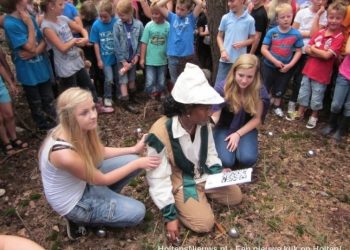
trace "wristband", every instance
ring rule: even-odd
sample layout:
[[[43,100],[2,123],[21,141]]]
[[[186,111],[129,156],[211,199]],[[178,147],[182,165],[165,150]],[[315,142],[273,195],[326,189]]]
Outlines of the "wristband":
[[[241,135],[238,131],[234,132],[236,133],[240,136],[238,137],[241,137]]]
[[[225,48],[224,48],[219,51],[221,52],[225,51]]]

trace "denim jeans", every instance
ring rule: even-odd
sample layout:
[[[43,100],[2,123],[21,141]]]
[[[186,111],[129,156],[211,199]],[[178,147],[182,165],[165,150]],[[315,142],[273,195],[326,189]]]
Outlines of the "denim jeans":
[[[127,72],[122,75],[119,74],[119,83],[120,85],[124,84],[124,85],[129,83],[130,82],[135,82],[136,76],[136,65],[133,65]],[[118,63],[118,73],[123,68],[123,64],[122,63]]]
[[[339,114],[342,110],[342,108],[344,108],[343,113],[345,117],[350,117],[350,80],[346,79],[343,75],[339,74],[336,80],[336,84],[335,88],[332,102],[331,107],[331,112],[334,113]]]
[[[168,56],[168,67],[171,80],[172,83],[175,84],[178,77],[183,71],[187,62],[188,63],[198,64],[194,55],[190,55],[188,56],[181,57],[175,56]]]
[[[84,67],[71,76],[66,78],[61,78],[60,81],[60,92],[62,92],[67,89],[71,87],[75,87],[78,86],[85,89],[90,90],[93,97],[95,104],[98,100],[98,98],[97,93],[94,85],[93,84],[87,71]]]
[[[70,220],[78,224],[83,224],[93,226],[97,226],[102,225],[112,227],[123,227],[134,226],[138,224],[143,220],[145,213],[145,208],[144,204],[136,200],[120,194],[118,192],[134,177],[140,173],[140,171],[135,171],[118,182],[108,187],[104,186],[87,185],[81,199],[78,203],[65,217]],[[100,168],[101,172],[107,173],[121,167],[138,158],[136,155],[124,155],[104,160]]]
[[[269,93],[271,92],[273,97],[282,98],[286,91],[291,78],[292,78],[294,72],[293,68],[288,71],[289,72],[284,73],[279,71],[279,69],[270,67],[264,63],[262,63],[262,73],[263,83]]]
[[[118,79],[118,64],[113,64],[115,65],[107,66],[106,65],[103,67],[104,77],[105,75],[104,86],[104,98],[112,98],[112,89],[113,85],[115,85],[115,89],[116,93],[115,92],[115,97],[117,97],[120,91],[119,92]]]
[[[165,79],[166,75],[167,65],[158,66],[154,66],[146,65],[145,67],[146,75],[145,88],[145,92],[149,94],[156,92],[163,92],[165,87]]]
[[[240,164],[246,167],[250,167],[256,163],[258,155],[258,149],[257,130],[255,129],[246,134],[241,137],[237,148],[234,152],[230,152],[227,148],[228,142],[224,139],[229,135],[228,128],[214,128],[213,134],[214,140],[218,155],[222,162],[224,168],[233,168],[237,160],[239,164]]]
[[[40,83],[34,86],[30,86],[22,85],[31,111],[31,115],[33,120],[36,124],[39,129],[45,129],[52,124],[56,119],[56,113],[53,102],[54,98],[51,81],[50,80],[46,81],[48,82]]]
[[[293,73],[294,75],[292,83],[292,93],[290,99],[290,101],[295,102],[297,102],[297,100],[299,92],[302,79],[303,75],[302,76],[302,71],[305,65],[306,61],[308,57],[307,54],[302,54],[302,55],[297,63],[296,62],[295,68]]]
[[[232,65],[234,64],[230,63],[219,62],[217,74],[215,82],[215,86],[221,82],[225,80],[229,72],[232,67]]]
[[[301,86],[299,91],[298,100],[298,104],[302,105],[302,106],[306,107],[310,106],[311,110],[316,111],[320,110],[323,108],[323,104],[324,94],[326,90],[327,86],[326,84],[321,84],[318,82],[311,79],[304,75],[302,79]]]

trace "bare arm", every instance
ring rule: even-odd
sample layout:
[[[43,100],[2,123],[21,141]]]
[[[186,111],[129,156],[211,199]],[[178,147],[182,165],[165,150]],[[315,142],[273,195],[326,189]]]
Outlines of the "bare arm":
[[[323,13],[325,10],[324,6],[321,6],[321,7],[316,14],[313,20],[313,21],[310,31],[310,37],[318,31],[324,27],[319,25],[320,18]]]
[[[159,8],[159,10],[164,17],[167,18],[169,10],[168,10],[166,6],[169,0],[160,0],[157,4],[157,5]]]
[[[146,17],[148,17],[150,20],[152,17],[152,16],[149,4],[148,4],[147,0],[139,0],[140,3],[144,13]]]
[[[255,38],[253,42],[250,50],[250,54],[255,54],[257,48],[259,44],[262,33],[263,32],[259,32],[257,31],[255,35]]]
[[[224,47],[224,32],[220,31],[219,31],[217,35],[217,44],[220,50],[220,55],[222,60],[229,61],[229,57]]]
[[[283,68],[283,66],[284,66],[282,62],[278,60],[272,55],[268,49],[269,49],[269,46],[264,44],[263,43],[261,50],[262,55],[268,60],[274,64],[277,68]]]
[[[144,68],[145,64],[145,59],[147,48],[147,44],[143,43],[141,43],[140,59],[140,62],[139,63],[142,68]]]
[[[98,65],[99,68],[102,69],[103,69],[103,62],[101,58],[100,51],[100,47],[98,43],[94,43],[94,50],[96,57]]]
[[[349,55],[350,53],[350,37],[349,37],[346,43],[345,52],[346,55]]]
[[[32,20],[27,12],[23,11],[18,11],[20,16],[23,21],[27,26],[28,30],[28,38],[27,43],[22,46],[22,50],[23,49],[34,54],[36,46],[35,31],[34,25]]]
[[[82,25],[81,26],[77,23],[75,21],[72,21],[68,22],[68,24],[71,30],[75,32],[80,33],[83,37],[88,43],[88,32],[84,29]]]
[[[322,50],[315,47],[317,46],[311,45],[313,46],[309,46],[309,50],[306,50],[307,53],[310,53],[311,57],[312,56],[326,60],[330,59],[331,57],[335,56],[333,52],[329,50]]]
[[[198,17],[202,10],[202,0],[194,0],[195,5],[196,4],[193,10],[193,13],[194,17]]]
[[[76,42],[76,38],[74,38],[69,41],[65,43],[59,38],[55,32],[55,31],[50,28],[44,28],[43,32],[47,40],[54,46],[62,53],[67,53],[67,51],[71,48],[75,46]]]

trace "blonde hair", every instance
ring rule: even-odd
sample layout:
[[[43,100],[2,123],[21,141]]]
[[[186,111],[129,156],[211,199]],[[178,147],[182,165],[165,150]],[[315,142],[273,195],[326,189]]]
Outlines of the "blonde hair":
[[[258,58],[254,55],[250,54],[242,54],[236,61],[232,67],[226,79],[225,88],[224,86],[225,99],[228,104],[229,108],[231,112],[238,113],[242,107],[247,113],[253,116],[257,113],[257,107],[260,100],[261,76],[260,78],[259,62]],[[255,72],[253,82],[247,87],[243,93],[243,99],[239,91],[239,87],[235,79],[236,72],[240,69],[250,69],[255,67]]]
[[[116,9],[117,13],[130,14],[132,15],[133,13],[133,9],[132,4],[130,0],[119,0],[117,4]]]
[[[283,3],[279,2],[282,0],[271,0],[270,4],[268,6],[268,19],[271,21],[275,19],[277,12],[276,8],[277,8],[278,5],[284,4],[289,4],[291,7],[291,0],[287,0],[287,3],[285,2],[281,2]]]
[[[176,5],[181,5],[179,4],[184,5],[185,5],[188,10],[192,10],[191,9],[193,5],[192,1],[190,0],[177,0],[176,3]]]
[[[283,13],[293,13],[292,6],[290,4],[286,3],[280,3],[282,4],[278,4],[275,9],[276,9],[276,16],[279,17],[277,16]]]
[[[345,16],[347,12],[347,6],[341,1],[336,1],[332,3],[328,6],[327,11],[327,15],[328,15],[330,11],[337,11],[335,12],[339,13],[345,17]]]
[[[113,5],[110,0],[104,0],[100,2],[98,6],[98,11],[99,13],[103,11],[104,11],[111,15],[111,17],[114,13],[113,12]]]
[[[56,138],[60,132],[64,132],[67,137],[66,140],[73,145],[75,151],[81,158],[84,163],[86,174],[86,178],[88,182],[93,182],[93,172],[96,167],[103,159],[103,146],[99,137],[96,129],[85,132],[82,131],[75,117],[74,112],[77,106],[88,99],[93,97],[89,91],[76,87],[66,89],[57,99],[57,113],[59,124],[50,134],[49,136]]]

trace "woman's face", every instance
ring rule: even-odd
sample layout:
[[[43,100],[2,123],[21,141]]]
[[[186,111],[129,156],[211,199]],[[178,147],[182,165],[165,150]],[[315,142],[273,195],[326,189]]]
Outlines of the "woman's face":
[[[249,68],[245,69],[246,68],[240,68],[236,70],[235,75],[235,80],[238,85],[240,89],[245,89],[251,85],[253,83],[255,74],[256,73],[256,69],[254,66],[253,68]]]
[[[189,113],[191,121],[196,124],[200,125],[204,125],[208,123],[209,119],[212,114],[211,107],[211,105],[196,105],[191,109]]]
[[[92,98],[89,98],[85,101],[84,101],[78,105],[77,106],[74,111],[74,115],[79,126],[83,131],[87,131],[96,129],[97,125],[97,113],[95,105]]]
[[[62,15],[65,4],[65,1],[63,0],[57,0],[51,3],[53,4],[50,7],[49,5],[49,10],[50,8],[53,14],[54,12],[55,16],[57,16]]]

